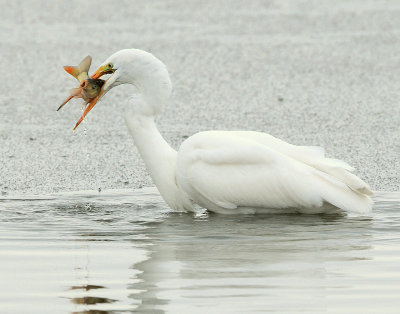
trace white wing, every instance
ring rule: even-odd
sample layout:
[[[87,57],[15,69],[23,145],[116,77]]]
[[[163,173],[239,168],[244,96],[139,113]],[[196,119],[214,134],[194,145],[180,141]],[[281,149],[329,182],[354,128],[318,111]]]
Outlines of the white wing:
[[[371,211],[372,201],[367,195],[372,194],[369,188],[361,179],[350,173],[351,167],[340,160],[324,158],[323,149],[316,147],[294,146],[264,133],[250,132],[208,131],[196,134],[185,141],[182,145],[178,153],[176,173],[178,184],[196,203],[211,210],[217,211],[223,209],[232,210],[239,208],[320,208],[327,203],[348,211],[363,213]]]

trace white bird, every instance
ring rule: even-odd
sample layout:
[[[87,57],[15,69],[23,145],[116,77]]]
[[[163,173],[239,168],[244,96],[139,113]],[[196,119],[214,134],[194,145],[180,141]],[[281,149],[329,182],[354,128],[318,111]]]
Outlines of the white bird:
[[[336,159],[325,158],[323,149],[319,147],[292,145],[265,133],[249,131],[210,131],[198,133],[186,139],[177,152],[167,143],[156,127],[155,119],[170,96],[172,87],[169,75],[165,65],[150,53],[135,49],[126,49],[115,53],[102,64],[91,78],[98,78],[105,74],[111,74],[104,85],[101,96],[119,84],[133,84],[138,91],[128,102],[125,118],[126,123],[149,173],[165,202],[174,210],[193,211],[196,204],[210,211],[221,213],[248,213],[281,212],[288,210],[305,213],[321,213],[333,210],[341,210],[362,214],[371,212],[372,203],[370,187],[359,178],[350,172],[354,169],[346,163]]]

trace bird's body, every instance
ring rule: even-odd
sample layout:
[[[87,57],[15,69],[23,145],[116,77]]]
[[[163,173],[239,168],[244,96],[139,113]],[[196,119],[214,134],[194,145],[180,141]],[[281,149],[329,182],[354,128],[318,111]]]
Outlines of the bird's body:
[[[307,213],[320,213],[340,209],[350,212],[367,213],[371,210],[372,202],[369,196],[372,194],[367,184],[350,172],[352,168],[341,160],[325,158],[323,149],[318,147],[298,146],[292,145],[265,133],[248,131],[211,131],[198,133],[185,140],[177,151],[171,148],[157,129],[154,119],[170,96],[171,84],[167,70],[163,63],[152,55],[141,50],[127,49],[112,55],[105,63],[114,65],[116,71],[105,84],[105,92],[118,84],[134,84],[137,88],[137,94],[128,102],[125,118],[129,130],[151,176],[161,195],[171,208],[178,210],[193,210],[196,204],[217,213],[250,213],[277,212],[291,210]]]

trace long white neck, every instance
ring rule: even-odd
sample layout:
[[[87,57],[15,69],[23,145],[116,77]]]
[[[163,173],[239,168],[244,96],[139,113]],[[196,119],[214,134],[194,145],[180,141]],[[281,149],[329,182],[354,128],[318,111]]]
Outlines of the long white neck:
[[[155,123],[154,116],[142,114],[131,109],[137,109],[141,100],[135,98],[129,104],[125,113],[125,120],[128,128],[134,140],[136,146],[154,183],[158,189],[161,195],[170,207],[177,210],[187,210],[190,206],[190,202],[184,194],[179,189],[176,182],[176,166],[177,152],[167,143],[158,130]],[[132,102],[136,103],[132,107]]]
[[[127,111],[125,115],[125,121],[148,171],[154,183],[162,196],[169,206],[175,208],[175,196],[177,191],[177,187],[175,181],[175,169],[177,152],[167,143],[158,130],[154,121],[154,117],[137,114]]]
[[[130,84],[136,86],[137,92],[129,101],[126,109],[125,116],[126,123],[140,154],[153,181],[157,187],[161,195],[171,208],[178,209],[189,209],[191,203],[186,194],[179,189],[176,182],[176,165],[177,153],[165,140],[159,132],[155,124],[154,118],[161,110],[164,104],[169,98],[172,88],[170,78],[167,70],[164,64],[158,59],[149,53],[140,50],[132,49],[126,49],[118,52],[109,58],[106,63],[113,63],[117,70],[112,76],[114,85],[125,84]]]

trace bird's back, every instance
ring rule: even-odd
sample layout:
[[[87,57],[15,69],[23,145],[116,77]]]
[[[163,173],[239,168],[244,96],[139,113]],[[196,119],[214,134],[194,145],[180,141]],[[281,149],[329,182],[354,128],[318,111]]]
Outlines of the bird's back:
[[[274,209],[295,208],[300,211],[307,212],[320,212],[327,208],[332,208],[331,203],[335,207],[354,212],[365,213],[371,210],[372,202],[369,196],[372,194],[367,184],[349,171],[353,170],[348,164],[336,159],[325,158],[323,149],[318,147],[296,146],[285,142],[265,133],[246,131],[209,131],[196,134],[186,140],[182,145],[178,153],[177,164],[177,181],[181,188],[198,204],[210,210],[220,212],[236,212],[243,208],[259,211],[263,209]]]

